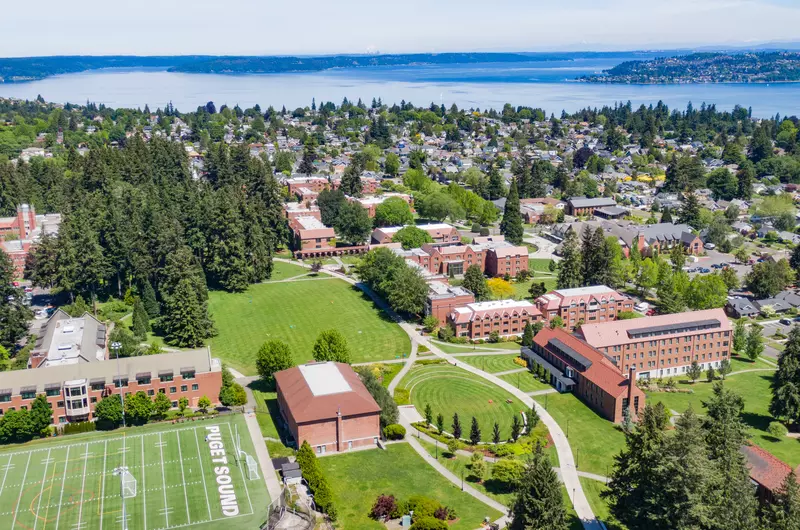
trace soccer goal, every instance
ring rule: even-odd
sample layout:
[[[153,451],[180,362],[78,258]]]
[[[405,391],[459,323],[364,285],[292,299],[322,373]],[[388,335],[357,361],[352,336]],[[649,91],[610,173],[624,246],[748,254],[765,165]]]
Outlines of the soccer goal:
[[[121,495],[123,499],[126,499],[136,497],[137,493],[137,482],[134,476],[129,471],[127,467],[117,469],[117,473],[121,479]]]
[[[249,480],[255,480],[259,478],[258,469],[258,465],[256,459],[244,452],[245,457],[246,465]]]

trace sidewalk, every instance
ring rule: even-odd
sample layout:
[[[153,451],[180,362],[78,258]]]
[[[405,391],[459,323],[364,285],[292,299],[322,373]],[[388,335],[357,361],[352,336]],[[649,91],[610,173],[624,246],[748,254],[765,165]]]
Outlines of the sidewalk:
[[[270,498],[270,502],[280,498],[282,488],[278,479],[263,438],[254,412],[248,411],[244,415],[256,452],[256,457],[259,462],[261,470]]]

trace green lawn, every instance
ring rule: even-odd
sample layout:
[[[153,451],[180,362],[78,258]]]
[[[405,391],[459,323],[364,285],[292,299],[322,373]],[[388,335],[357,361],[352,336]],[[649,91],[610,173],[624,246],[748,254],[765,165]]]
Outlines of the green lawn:
[[[567,435],[579,470],[607,476],[613,464],[613,458],[625,445],[623,433],[612,423],[601,417],[571,393],[551,394],[540,396],[534,398],[540,405],[545,406],[547,410]]]
[[[436,340],[432,340],[433,344],[446,353],[465,353],[486,351],[507,350],[519,352],[520,350],[520,344],[516,342],[483,343],[481,344],[464,344],[446,343]]]
[[[512,282],[512,286],[514,290],[514,298],[518,300],[526,299],[530,299],[529,289],[534,282],[538,283],[543,282],[545,286],[546,291],[550,291],[556,289],[557,279],[555,276],[540,276],[536,275],[534,279],[530,279],[524,282]]]
[[[552,389],[551,385],[541,382],[528,372],[518,372],[520,373],[510,374],[499,376],[500,378],[518,388],[524,392],[528,392]]]
[[[272,281],[281,280],[305,274],[310,274],[310,270],[299,265],[296,265],[283,262],[273,261],[273,271],[271,276],[268,281]]]
[[[289,432],[279,427],[281,421],[276,392],[267,388],[258,380],[249,385],[253,393],[256,404],[255,412],[262,436],[270,438],[273,440],[265,440],[271,458],[288,456],[296,454],[294,448],[287,445],[289,441]]]
[[[459,519],[449,526],[454,530],[472,530],[478,527],[486,515],[492,520],[499,518],[502,514],[461,491],[421,459],[407,443],[389,445],[385,451],[378,449],[328,456],[318,460],[332,487],[339,516],[339,527],[347,529],[378,530],[385,529],[384,525],[369,518],[369,512],[379,494],[391,494],[402,500],[415,495],[421,495],[435,499],[447,506],[454,508]]]
[[[616,523],[609,523],[609,508],[607,502],[600,497],[600,493],[606,489],[605,483],[593,480],[588,478],[580,477],[579,479],[583,488],[586,497],[596,517],[605,524],[608,530],[624,530],[624,527]]]
[[[514,415],[523,411],[527,408],[513,396],[497,386],[466,371],[448,364],[440,364],[414,367],[403,380],[400,386],[410,391],[410,400],[422,414],[427,404],[431,405],[434,419],[440,412],[445,418],[445,432],[451,432],[453,413],[458,413],[462,429],[462,438],[468,438],[472,416],[476,417],[484,436],[488,437],[495,421],[499,423],[502,438],[509,438],[512,419]]]
[[[537,258],[535,259],[529,259],[529,271],[536,271],[551,274],[556,274],[558,271],[550,273],[549,267],[550,259]]]
[[[744,408],[743,419],[751,427],[750,431],[751,441],[766,450],[793,467],[800,465],[800,440],[788,438],[780,440],[773,439],[767,432],[768,424],[774,420],[768,411],[771,394],[770,383],[772,379],[772,371],[759,371],[730,375],[723,384],[744,398]],[[705,412],[701,402],[708,399],[712,392],[712,384],[699,381],[694,384],[678,384],[679,388],[689,388],[693,390],[693,394],[679,393],[652,393],[647,396],[650,403],[661,401],[667,408],[682,413],[690,404],[696,412],[702,416]],[[754,363],[734,357],[732,364],[734,371],[744,369],[770,369],[766,363]]]
[[[191,529],[208,530],[222,527],[237,530],[255,528],[264,521],[269,500],[263,479],[248,480],[244,467],[234,463],[234,434],[237,427],[241,435],[242,450],[254,456],[253,445],[242,416],[236,415],[178,424],[163,423],[114,431],[69,436],[0,448],[0,465],[6,468],[0,507],[6,521],[4,528],[50,528],[54,530],[110,528],[118,528],[121,510],[120,479],[113,474],[115,467],[126,466],[137,482],[136,495],[125,502],[131,530],[184,527]],[[238,507],[238,515],[226,517],[223,513],[214,470],[215,464],[205,437],[214,430],[218,432],[231,465],[229,474]]]
[[[410,341],[405,332],[385,315],[367,296],[343,281],[332,279],[326,280],[252,285],[245,293],[231,293],[215,291],[209,293],[209,306],[219,334],[210,341],[213,355],[220,358],[234,368],[247,375],[255,374],[255,355],[262,343],[270,339],[282,340],[290,346],[296,362],[301,363],[311,359],[313,345],[320,331],[337,328],[348,339],[353,363],[395,358],[410,351]]]
[[[465,362],[489,373],[495,373],[524,367],[513,362],[514,359],[520,356],[517,354],[510,354],[508,355],[495,355],[465,356],[461,357],[457,360]]]

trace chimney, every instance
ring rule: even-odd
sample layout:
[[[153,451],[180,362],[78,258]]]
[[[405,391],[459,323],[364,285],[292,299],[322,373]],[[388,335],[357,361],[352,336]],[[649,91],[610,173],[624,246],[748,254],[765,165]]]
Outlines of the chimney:
[[[337,452],[342,452],[343,421],[341,411],[341,407],[337,407],[337,416],[336,420],[337,424],[336,429],[336,448]]]
[[[629,370],[628,383],[628,390],[627,394],[628,404],[631,414],[632,419],[636,416],[636,412],[633,408],[634,402],[633,394],[633,390],[635,386],[636,378],[636,370],[635,366],[631,366]]]

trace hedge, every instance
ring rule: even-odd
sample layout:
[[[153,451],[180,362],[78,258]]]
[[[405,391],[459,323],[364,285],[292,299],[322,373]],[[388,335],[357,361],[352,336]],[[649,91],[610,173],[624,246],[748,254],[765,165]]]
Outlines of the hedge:
[[[404,438],[406,434],[406,429],[402,425],[396,424],[389,424],[384,429],[384,436],[389,440],[400,440]]]
[[[78,434],[83,433],[92,432],[96,431],[97,426],[95,422],[87,421],[83,422],[73,423],[68,423],[62,426],[59,432],[63,435]]]

